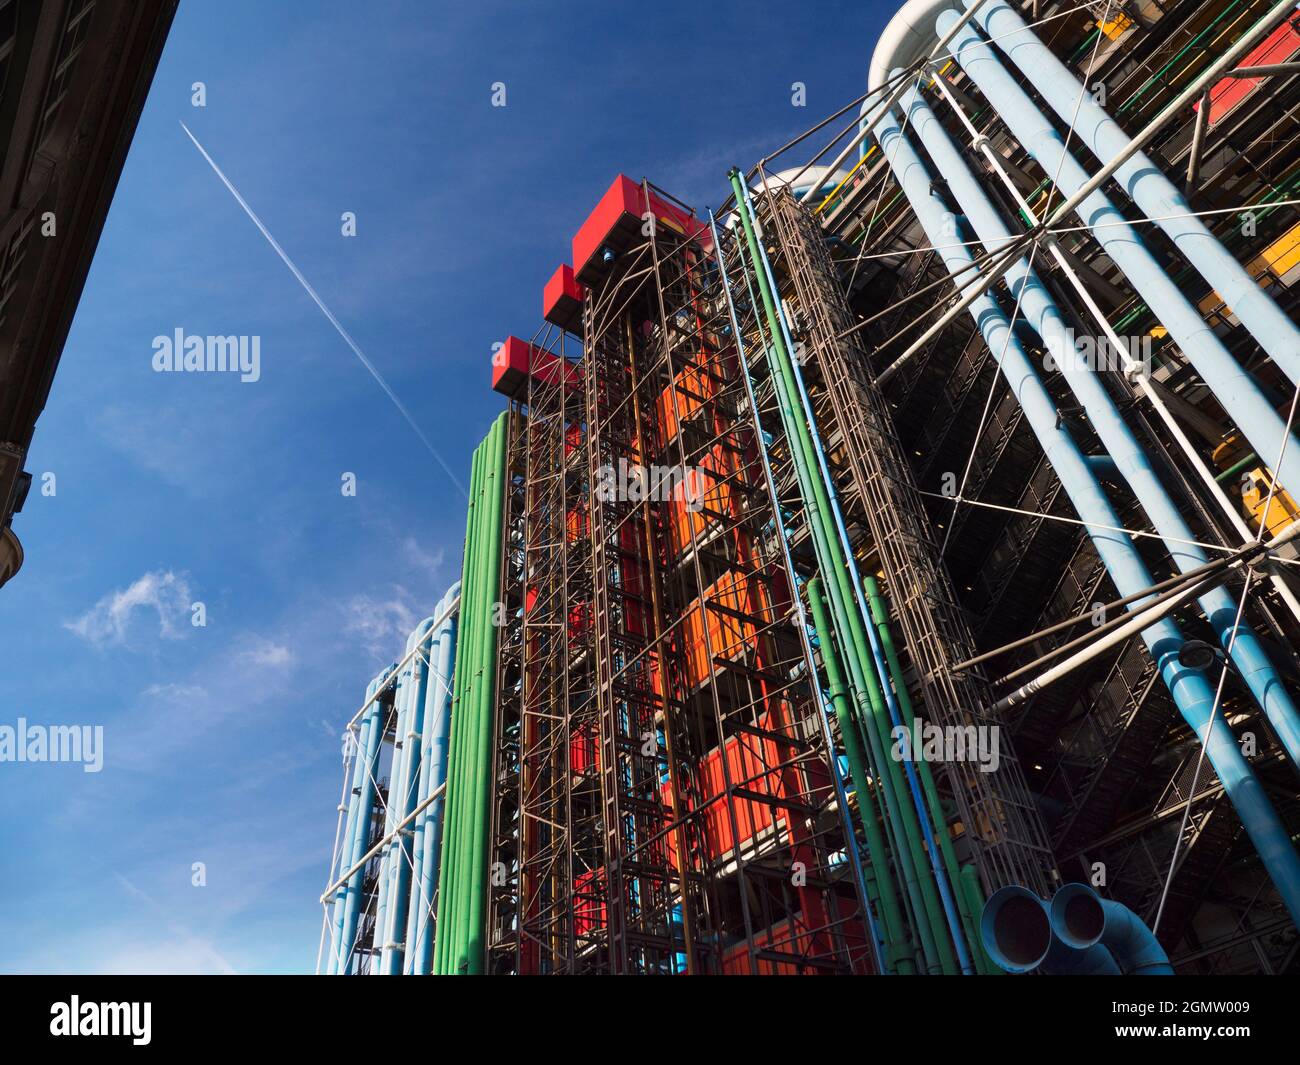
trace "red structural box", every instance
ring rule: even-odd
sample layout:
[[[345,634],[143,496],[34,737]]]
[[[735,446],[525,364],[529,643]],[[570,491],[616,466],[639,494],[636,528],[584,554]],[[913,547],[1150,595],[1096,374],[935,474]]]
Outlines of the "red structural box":
[[[585,291],[575,278],[573,268],[567,264],[561,264],[544,286],[543,297],[543,316],[545,320],[568,332],[577,334],[581,332],[582,303]]]
[[[509,336],[493,357],[492,389],[512,398],[520,397],[530,376],[543,383],[552,384],[561,380],[561,373],[566,388],[575,389],[580,386],[580,376],[573,366],[559,357],[517,337]]]
[[[609,268],[603,259],[602,250],[608,248],[616,254],[621,254],[644,240],[643,227],[648,213],[674,231],[700,241],[706,251],[711,249],[711,238],[706,224],[651,191],[648,197],[644,188],[620,173],[574,237],[572,245],[575,278],[583,284],[590,286],[604,277]]]
[[[1240,67],[1252,67],[1286,63],[1300,50],[1300,14],[1293,14],[1288,20],[1278,27],[1236,65]],[[1214,126],[1259,89],[1266,79],[1267,75],[1254,78],[1225,77],[1216,83],[1210,91],[1210,126]]]

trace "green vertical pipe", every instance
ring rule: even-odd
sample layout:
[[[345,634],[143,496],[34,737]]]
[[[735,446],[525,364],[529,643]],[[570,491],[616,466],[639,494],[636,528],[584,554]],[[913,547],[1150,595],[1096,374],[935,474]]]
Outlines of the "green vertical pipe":
[[[959,882],[969,910],[977,916],[982,914],[985,901],[981,888],[978,871],[972,863],[961,867]],[[993,962],[985,949],[982,937],[977,934],[974,938],[972,946],[980,972],[984,975],[1004,975],[1005,971]]]
[[[467,623],[478,583],[477,570],[479,525],[476,520],[481,484],[483,458],[481,444],[473,456],[467,518],[465,557],[463,567],[461,623],[453,682],[453,701],[442,849],[437,923],[435,933],[435,973],[445,975],[454,953],[459,926],[456,913],[457,886],[461,875],[460,850],[463,841],[462,818],[467,737],[470,728],[467,709],[472,688],[470,664],[477,627]]]
[[[817,462],[806,424],[794,414],[797,393],[788,354],[784,347],[773,295],[768,286],[753,225],[747,209],[739,171],[733,170],[730,176],[755,278],[758,284],[772,342],[766,353],[781,394],[781,407],[801,483],[810,512],[810,525],[821,564],[827,575],[833,610],[844,647],[852,646],[856,654],[846,655],[853,681],[854,692],[877,765],[877,774],[884,788],[899,848],[911,856],[911,862],[901,862],[916,918],[918,932],[928,963],[937,962],[947,974],[958,971],[932,870],[925,854],[919,822],[902,786],[900,766],[888,757],[883,742],[888,736],[888,712],[877,684],[863,622],[863,613],[854,598],[847,571],[848,561],[841,552],[831,523],[828,488],[812,471]]]
[[[478,789],[483,709],[482,703],[484,647],[487,637],[485,625],[489,620],[491,590],[487,578],[487,561],[490,533],[490,490],[494,457],[495,425],[482,444],[482,465],[476,511],[475,591],[472,612],[474,639],[468,670],[469,689],[466,710],[467,731],[462,780],[463,797],[459,826],[461,839],[459,849],[460,874],[457,882],[455,952],[449,971],[453,974],[467,973],[470,968],[469,956],[473,937],[472,923],[473,901],[476,883]]]
[[[890,628],[888,604],[873,575],[865,575],[864,583],[872,618],[875,625],[891,677],[903,724],[911,731],[915,720],[914,711]],[[950,884],[958,885],[959,867],[947,824],[947,820],[929,764],[922,758],[914,758],[937,841]],[[979,910],[969,912],[963,891],[955,890],[967,942],[974,948],[979,938],[978,931]]]
[[[481,975],[485,970],[485,921],[489,868],[490,809],[492,752],[491,742],[494,713],[497,639],[498,632],[495,617],[500,578],[506,424],[507,415],[503,413],[495,424],[489,455],[489,463],[484,490],[487,496],[486,525],[486,553],[482,561],[484,588],[482,627],[483,637],[478,675],[478,741],[474,772],[472,832],[472,858],[469,870],[470,889],[467,931],[467,970],[470,975]]]
[[[749,247],[749,253],[774,342],[766,351],[777,389],[781,412],[810,516],[809,525],[820,564],[827,577],[827,586],[842,645],[854,652],[845,656],[851,675],[851,687],[864,735],[868,739],[889,818],[887,828],[891,831],[900,860],[899,866],[916,919],[916,928],[928,970],[939,963],[932,916],[927,910],[917,867],[917,851],[904,826],[897,788],[874,722],[866,663],[866,640],[860,613],[849,605],[854,602],[845,563],[829,526],[830,507],[825,484],[811,473],[815,463],[815,453],[806,425],[794,414],[796,392],[777,322],[774,299],[760,265],[758,245],[747,210],[739,211]],[[733,178],[737,199],[743,203],[743,194],[737,178]],[[912,861],[901,860],[903,855],[911,855]]]
[[[868,785],[857,725],[849,705],[837,651],[833,644],[833,630],[828,618],[820,578],[812,578],[806,585],[810,607],[843,744],[858,802],[858,814],[865,830],[869,859],[868,887],[875,889],[886,940],[885,965],[901,975],[912,975],[916,970],[911,945],[895,892],[888,851],[876,817],[877,791]]]
[[[461,796],[460,777],[463,760],[462,753],[466,728],[462,711],[468,671],[467,667],[472,631],[464,622],[473,584],[474,530],[474,511],[480,467],[479,451],[475,449],[472,462],[462,577],[462,599],[460,637],[457,642],[453,681],[453,687],[443,828],[433,970],[438,975],[445,974],[445,966],[453,933],[452,901],[455,895],[458,812]]]

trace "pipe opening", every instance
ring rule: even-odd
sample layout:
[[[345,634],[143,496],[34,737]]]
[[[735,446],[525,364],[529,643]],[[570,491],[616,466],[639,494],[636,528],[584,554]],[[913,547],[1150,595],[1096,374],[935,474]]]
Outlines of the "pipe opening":
[[[1023,895],[1008,899],[999,909],[993,921],[993,936],[998,949],[1005,959],[1017,966],[1031,968],[1040,962],[1050,946],[1050,924],[1042,904],[1031,896]]]
[[[1084,894],[1079,894],[1069,899],[1064,908],[1064,928],[1072,938],[1090,943],[1099,940],[1105,925],[1105,918],[1102,909],[1094,898]]]

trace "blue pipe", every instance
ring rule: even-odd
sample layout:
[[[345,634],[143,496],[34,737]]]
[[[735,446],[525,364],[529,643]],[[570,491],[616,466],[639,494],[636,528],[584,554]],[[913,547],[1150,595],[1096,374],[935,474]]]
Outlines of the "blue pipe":
[[[1153,219],[1200,274],[1216,290],[1256,340],[1294,384],[1300,385],[1300,330],[1195,215],[1183,194],[1144,152],[1137,152],[1115,171],[1114,178],[1147,217]],[[974,19],[1030,80],[1039,94],[1076,133],[1103,165],[1120,154],[1131,139],[1069,70],[1003,0],[983,3]],[[963,0],[968,9],[977,0]]]
[[[375,777],[378,766],[383,726],[383,709],[381,703],[372,698],[395,667],[389,666],[371,681],[366,695],[373,700],[363,718],[358,753],[358,766],[362,769],[359,789],[353,798],[357,810],[341,871],[345,871],[357,863],[366,852],[375,798]],[[332,952],[334,973],[345,974],[352,957],[352,949],[358,926],[364,868],[357,870],[342,889],[343,917]]]
[[[1113,262],[1125,273],[1260,456],[1282,456],[1276,474],[1285,485],[1300,485],[1300,447],[1250,375],[1239,365],[1143,243],[1140,235],[1103,193],[1094,190],[1076,210]],[[951,44],[957,61],[998,111],[1013,134],[1068,197],[1089,181],[1089,175],[1067,149],[1060,135],[1011,76],[977,32],[968,24],[958,31]],[[946,11],[937,18],[936,31],[944,34],[960,16],[954,11]]]
[[[450,609],[459,594],[460,583],[455,582],[435,609],[435,617],[443,620],[429,636],[428,650],[431,673],[426,689],[422,728],[417,806],[422,804],[445,783],[456,623],[456,615]],[[443,801],[438,797],[418,815],[414,823],[412,848],[413,860],[404,964],[407,974],[426,975],[431,969],[433,942],[431,932],[430,911],[438,879]]]
[[[857,601],[856,606],[863,618],[880,687],[886,701],[894,728],[905,728],[891,684],[891,679],[867,603],[839,503],[835,484],[830,475],[816,421],[798,360],[790,359],[804,417],[808,426],[821,477],[825,486],[841,547],[845,557]],[[939,890],[946,920],[962,972],[972,976],[975,971],[965,939],[960,917],[943,864],[915,768],[910,757],[902,760],[912,799],[925,841],[931,868]],[[776,300],[776,311],[787,351],[794,352],[795,348],[782,301]],[[779,293],[766,251],[760,240],[757,246],[771,293]],[[742,185],[750,218],[757,218],[748,186]]]
[[[855,877],[871,942],[876,972],[883,975],[892,973],[884,963],[885,953],[883,941],[871,904],[847,800],[847,768],[841,766],[830,729],[831,712],[822,696],[816,675],[809,678],[817,689],[822,711],[820,722],[828,755],[833,763],[833,776],[839,813],[852,860]],[[736,317],[724,255],[715,217],[710,208],[708,217],[727,305],[731,332],[735,343],[749,406],[757,432],[756,443],[764,473],[765,484],[772,500],[779,499],[767,451],[773,439],[758,425],[758,408],[740,328]],[[788,542],[790,530],[783,526],[777,531],[786,572],[792,580],[797,580]],[[800,628],[806,639],[813,629],[805,615],[798,589],[793,588],[792,595]],[[859,802],[866,802],[866,796],[859,796]]]
[[[390,843],[384,860],[390,886],[383,928],[379,972],[385,975],[396,975],[402,970],[405,943],[398,935],[404,935],[407,925],[409,894],[413,868],[413,837],[410,829],[396,830],[409,816],[415,806],[419,783],[421,737],[428,677],[425,661],[418,652],[411,656],[398,683],[398,698],[401,704],[395,743],[389,806],[397,836]],[[427,642],[427,635],[435,619],[429,616],[408,637],[406,649],[408,655]],[[381,936],[377,925],[376,936]]]
[[[356,859],[351,856],[356,819],[359,815],[359,800],[364,772],[364,752],[369,729],[369,719],[364,717],[357,727],[357,734],[350,753],[352,768],[346,800],[346,816],[338,853],[331,879],[335,879],[349,869]],[[331,913],[331,940],[326,972],[330,975],[336,975],[339,963],[347,888],[345,884],[337,890],[333,899]],[[367,692],[367,700],[373,697],[376,681],[372,681]],[[352,734],[349,730],[345,735],[351,740]]]
[[[1065,946],[1081,950],[1105,948],[1125,975],[1173,975],[1174,971],[1165,951],[1152,932],[1136,914],[1119,902],[1101,898],[1088,884],[1070,883],[1059,888],[1048,907],[1049,919],[1054,934]]]
[[[986,291],[968,307],[991,352],[999,355],[997,362],[1085,526],[1121,596],[1136,594],[1154,583],[1128,536],[1112,531],[1122,525],[1086,460],[1065,427],[1057,424],[1056,409],[994,298]],[[1300,923],[1300,860],[1283,825],[1238,746],[1226,721],[1211,729],[1214,693],[1202,673],[1182,666],[1177,657],[1184,640],[1177,624],[1166,616],[1141,634],[1183,717],[1200,738],[1212,763],[1293,919]],[[931,188],[931,176],[890,113],[874,127],[881,146],[931,244],[937,246],[950,274],[968,268],[973,258],[967,245],[938,239],[943,234],[960,232],[956,219]]]
[[[1202,549],[1190,542],[1194,536],[1102,382],[1077,349],[1060,310],[1026,257],[1022,257],[1003,275],[1013,296],[1019,298],[1022,315],[1041,337],[1069,385],[1085,409],[1108,455],[1088,457],[1095,471],[1098,458],[1109,458],[1144,508],[1180,572],[1202,567],[1208,560]],[[1300,768],[1300,715],[1254,631],[1247,625],[1236,626],[1237,604],[1224,586],[1217,585],[1198,599],[1203,610],[1294,764]],[[960,208],[989,252],[997,252],[1011,241],[1010,231],[959,152],[916,88],[900,101],[908,118]]]

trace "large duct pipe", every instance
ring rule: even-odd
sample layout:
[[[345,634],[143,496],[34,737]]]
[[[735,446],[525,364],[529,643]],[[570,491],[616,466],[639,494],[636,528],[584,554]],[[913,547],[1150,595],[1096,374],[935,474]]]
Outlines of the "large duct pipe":
[[[1163,230],[1204,279],[1210,283],[1256,340],[1294,384],[1300,385],[1300,331],[1193,212],[1184,195],[1143,151],[1138,151],[1116,170],[1114,178],[1147,217]],[[1031,81],[1036,90],[1104,164],[1123,153],[1129,137],[1062,62],[1046,47],[1004,0],[963,0],[967,9],[981,3],[974,20]]]
[[[1060,310],[1027,258],[1020,258],[1004,275],[1025,319],[1041,337],[1075,395],[1082,404],[1107,453],[1106,457],[1124,478],[1142,506],[1179,570],[1185,572],[1204,566],[1208,557],[1194,542],[1195,536],[1153,469],[1147,455],[1120,414],[1112,398],[1077,346]],[[1236,601],[1222,585],[1216,585],[1198,599],[1203,610],[1295,766],[1300,767],[1300,715],[1252,628],[1237,624]],[[901,101],[904,111],[959,206],[990,254],[1010,244],[1013,235],[918,90],[914,89]]]
[[[424,643],[435,619],[429,616],[410,635],[406,644],[407,666],[398,680],[397,696],[400,708],[398,727],[394,742],[389,801],[389,811],[396,825],[401,825],[415,808],[419,784],[420,751],[428,673],[423,657],[415,651]],[[396,835],[386,852],[382,874],[388,884],[388,903],[383,927],[376,926],[377,946],[382,948],[377,971],[384,975],[397,975],[403,967],[410,884],[414,858],[411,832],[396,830]]]
[[[1279,457],[1276,472],[1283,484],[1300,484],[1300,447],[1249,374],[1235,360],[1145,245],[1138,233],[1105,195],[1095,190],[1081,201],[1076,213],[1162,323],[1259,455]],[[1089,182],[1089,175],[1068,150],[1054,126],[1045,118],[975,30],[965,25],[952,38],[957,61],[998,111],[1014,135],[1066,195],[1073,196]],[[957,12],[947,11],[939,15],[935,26],[940,33],[951,29],[958,20]]]
[[[1164,949],[1144,922],[1127,907],[1117,901],[1102,899],[1090,886],[1080,883],[1070,883],[1057,890],[1048,909],[1049,919],[1054,934],[1065,946],[1081,950],[1100,944],[1109,951],[1125,975],[1173,975],[1173,968]]]
[[[357,762],[359,773],[358,789],[352,797],[357,813],[355,818],[348,818],[352,823],[352,835],[340,858],[340,870],[345,871],[353,867],[366,851],[376,793],[375,775],[378,767],[385,713],[384,704],[376,695],[395,667],[390,666],[370,682],[367,693],[372,700],[362,720]],[[351,958],[359,920],[364,868],[358,868],[341,890],[342,914],[331,951],[331,972],[345,975]]]
[[[1136,593],[1154,584],[1128,536],[1110,531],[1122,527],[1096,477],[1066,428],[1058,423],[1055,405],[1047,394],[996,301],[985,291],[968,307],[991,352],[998,354],[999,366],[1051,462],[1122,596]],[[1300,924],[1300,860],[1281,821],[1240,750],[1226,721],[1213,728],[1215,695],[1202,673],[1182,667],[1177,654],[1184,641],[1177,624],[1164,617],[1141,634],[1183,717],[1198,736],[1292,917]],[[947,236],[959,232],[957,220],[934,193],[929,172],[890,113],[874,127],[883,151],[930,241],[938,250],[951,274],[958,274],[973,262],[969,248]]]
[[[420,764],[417,806],[421,805],[445,783],[456,621],[454,606],[459,599],[460,585],[457,581],[447,592],[434,613],[439,620],[430,634],[429,653],[430,675],[425,694],[424,722],[421,734]],[[422,810],[414,825],[412,848],[413,861],[404,964],[405,972],[415,976],[429,973],[432,955],[431,907],[438,883],[443,801],[439,798]]]

